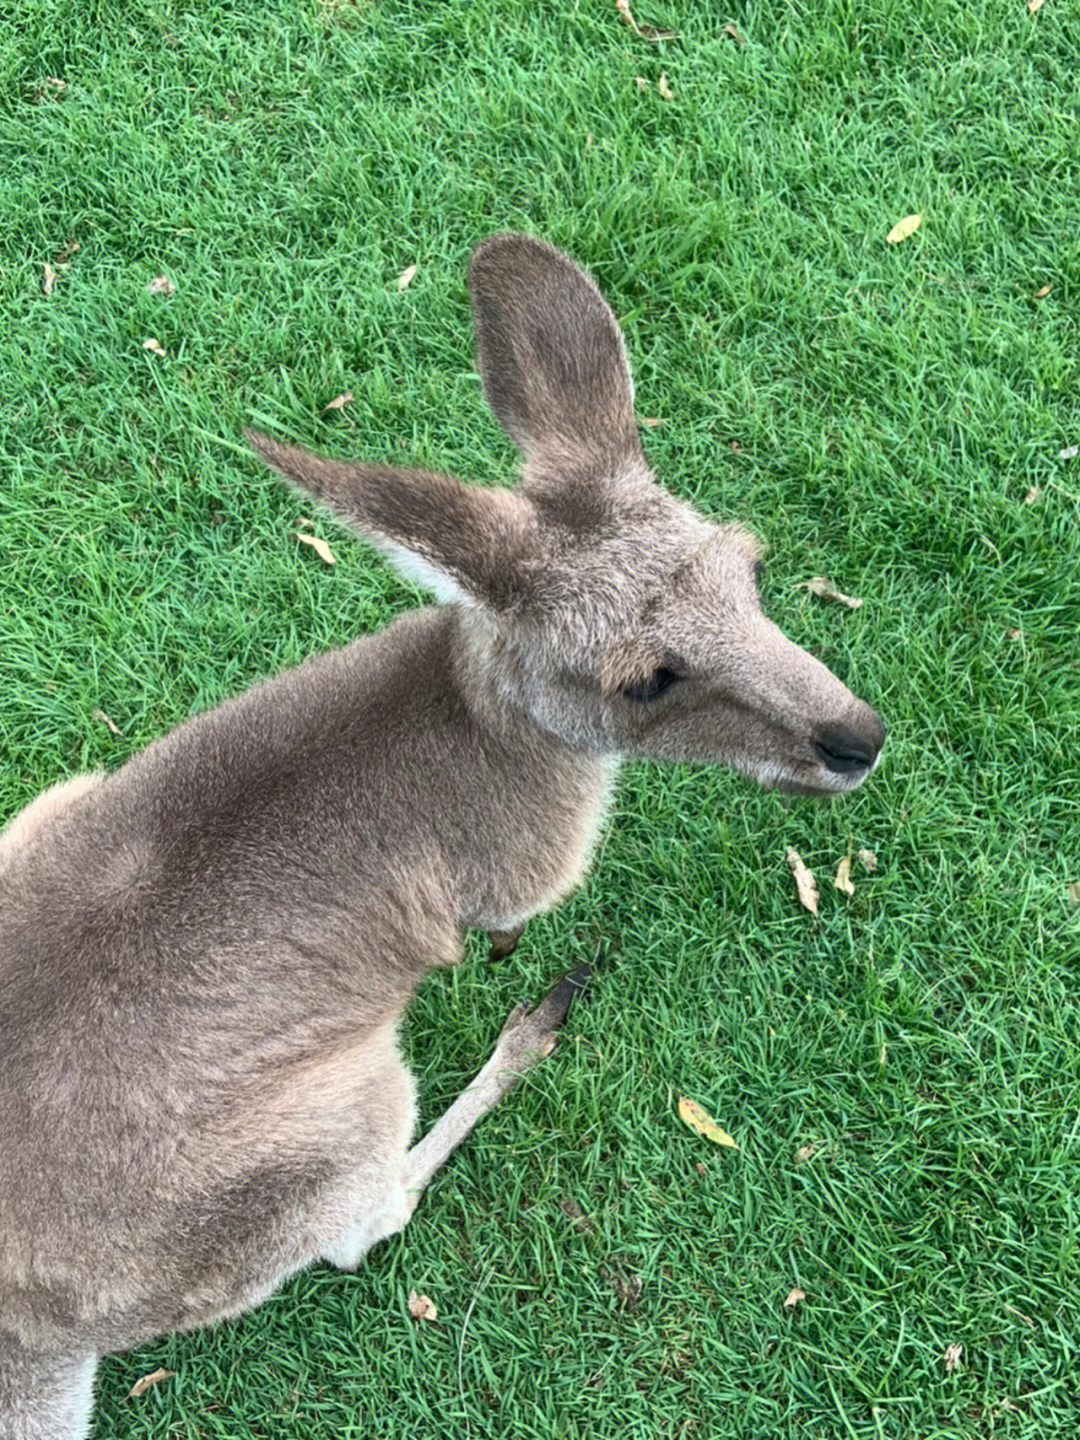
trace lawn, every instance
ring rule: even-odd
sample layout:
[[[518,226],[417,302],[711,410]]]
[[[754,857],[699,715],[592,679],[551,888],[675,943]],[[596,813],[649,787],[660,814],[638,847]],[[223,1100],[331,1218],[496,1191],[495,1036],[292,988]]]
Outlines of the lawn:
[[[424,599],[251,460],[238,436],[244,423],[333,452],[448,469],[486,484],[506,482],[517,462],[479,393],[464,279],[469,249],[494,229],[528,229],[568,249],[594,272],[625,326],[648,453],[668,485],[710,513],[740,519],[769,542],[769,613],[883,713],[891,733],[882,766],[859,793],[828,806],[764,794],[720,770],[629,766],[589,882],[496,967],[475,946],[422,990],[404,1034],[429,1123],[471,1078],[511,1009],[605,942],[606,959],[557,1052],[437,1176],[406,1233],[373,1252],[357,1276],[315,1267],[243,1320],[107,1360],[93,1437],[525,1440],[1046,1437],[1080,1433],[1080,891],[1080,540],[1080,31],[1068,0],[811,0],[715,5],[636,0],[636,19],[678,38],[646,39],[621,20],[614,0],[246,0],[24,0],[0,36],[0,818],[60,776],[122,760],[187,715]],[[681,1124],[678,1097],[698,1100],[739,1143],[720,1150]],[[801,909],[784,852],[793,845],[819,876],[820,916]],[[804,582],[820,574],[865,603],[856,610],[810,596]],[[877,871],[855,864],[853,897],[831,883],[841,857],[873,849]],[[302,517],[334,547],[334,568],[293,538]],[[409,1317],[411,1288],[435,1301],[437,1323]],[[159,1366],[176,1373],[133,1400],[132,1382]],[[913,212],[922,227],[895,247],[885,234]]]

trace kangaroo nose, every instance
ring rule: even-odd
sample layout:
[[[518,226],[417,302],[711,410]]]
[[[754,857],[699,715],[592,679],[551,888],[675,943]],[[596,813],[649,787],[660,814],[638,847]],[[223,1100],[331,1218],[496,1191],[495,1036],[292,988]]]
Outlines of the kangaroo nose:
[[[860,730],[838,725],[829,727],[822,731],[819,739],[815,744],[815,750],[824,767],[837,774],[850,774],[870,768],[881,749],[886,735],[885,727],[877,713],[870,710],[871,720]]]

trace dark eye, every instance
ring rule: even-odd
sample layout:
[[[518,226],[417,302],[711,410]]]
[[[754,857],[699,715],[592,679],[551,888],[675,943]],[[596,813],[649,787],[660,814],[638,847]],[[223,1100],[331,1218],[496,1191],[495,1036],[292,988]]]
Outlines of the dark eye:
[[[638,684],[624,687],[621,692],[624,697],[636,703],[646,703],[656,698],[678,681],[681,677],[670,669],[661,667],[654,674]]]

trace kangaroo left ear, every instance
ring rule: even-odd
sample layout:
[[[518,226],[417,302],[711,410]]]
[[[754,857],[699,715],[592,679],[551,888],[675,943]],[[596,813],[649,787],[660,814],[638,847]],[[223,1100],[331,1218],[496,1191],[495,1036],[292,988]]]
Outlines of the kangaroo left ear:
[[[401,468],[359,464],[330,459],[255,432],[244,432],[259,457],[301,489],[311,493],[376,544],[399,570],[447,602],[482,604],[494,609],[505,609],[519,599],[527,586],[528,562],[536,547],[537,522],[534,507],[524,495],[508,490],[471,487],[450,476]]]

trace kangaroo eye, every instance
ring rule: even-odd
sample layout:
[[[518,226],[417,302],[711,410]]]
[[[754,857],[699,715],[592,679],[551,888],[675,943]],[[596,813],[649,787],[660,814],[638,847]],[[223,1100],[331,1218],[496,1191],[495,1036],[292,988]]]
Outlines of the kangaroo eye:
[[[661,667],[651,676],[637,684],[624,687],[621,692],[625,698],[636,703],[646,703],[656,698],[680,679],[679,675],[667,668]]]

